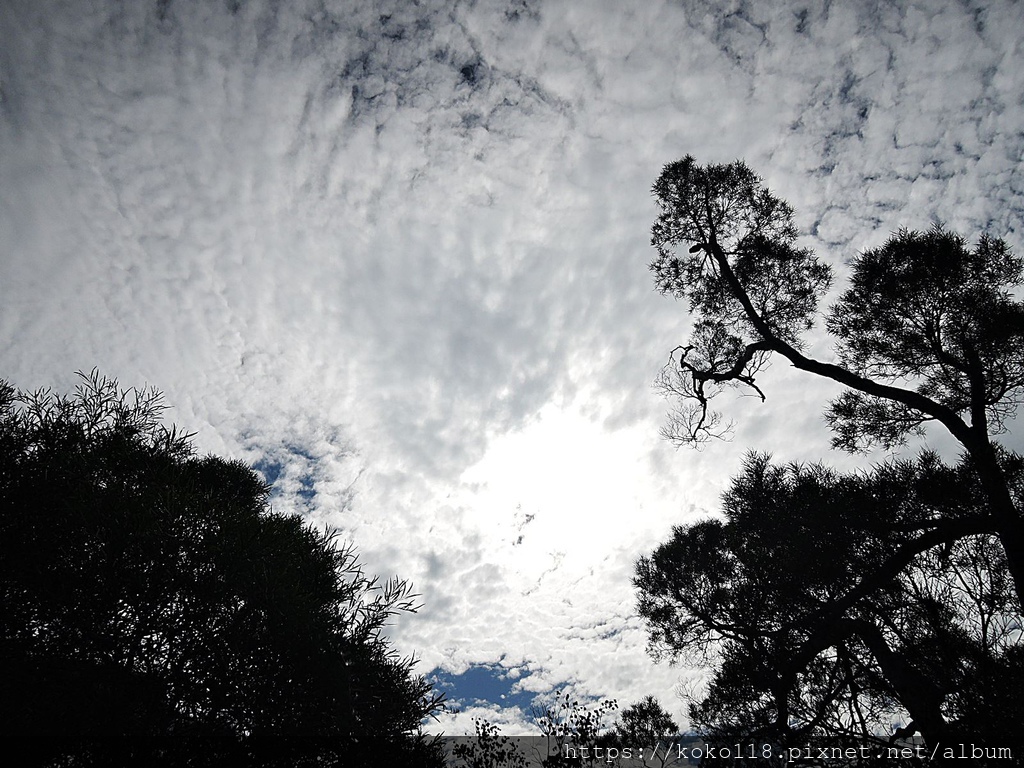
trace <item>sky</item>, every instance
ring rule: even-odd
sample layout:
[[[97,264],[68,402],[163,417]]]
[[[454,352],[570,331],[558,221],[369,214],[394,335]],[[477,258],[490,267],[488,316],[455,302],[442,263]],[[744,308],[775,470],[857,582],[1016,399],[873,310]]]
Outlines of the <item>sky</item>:
[[[451,699],[454,708],[430,728],[452,734],[471,731],[474,715],[500,723],[507,734],[530,732],[530,708],[560,688],[627,704],[651,693],[685,726],[680,690],[700,686],[701,671],[651,662],[631,583],[634,562],[668,538],[672,527],[711,513],[747,450],[769,451],[780,461],[825,461],[845,469],[865,463],[831,450],[821,411],[834,390],[776,364],[761,380],[767,404],[743,397],[727,404],[735,436],[697,451],[676,448],[658,435],[670,406],[651,384],[688,327],[685,306],[655,293],[650,272],[651,186],[664,165],[690,153],[702,163],[743,159],[795,208],[802,241],[843,276],[847,260],[899,230],[943,223],[974,242],[984,232],[1024,247],[1024,5],[1013,0],[872,2],[701,0],[618,2],[383,0],[1,0],[0,19],[0,376],[21,389],[73,389],[76,371],[97,368],[126,387],[150,385],[164,392],[168,420],[193,433],[198,450],[247,460],[275,483],[274,507],[343,531],[371,572],[408,578],[421,596],[419,613],[397,619],[390,637]],[[829,360],[830,341],[818,330],[810,351]]]

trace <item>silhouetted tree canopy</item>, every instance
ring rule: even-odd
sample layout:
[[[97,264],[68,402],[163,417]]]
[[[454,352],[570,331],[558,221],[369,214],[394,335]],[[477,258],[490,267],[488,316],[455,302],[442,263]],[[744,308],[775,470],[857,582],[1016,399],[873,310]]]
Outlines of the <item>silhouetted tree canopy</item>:
[[[772,194],[742,162],[700,167],[690,156],[665,167],[653,190],[661,211],[652,231],[658,256],[651,265],[659,291],[687,300],[692,320],[691,338],[674,350],[658,381],[679,402],[666,435],[678,443],[696,444],[729,431],[710,401],[728,387],[747,388],[766,400],[759,377],[773,354],[800,370],[838,382],[846,388],[825,412],[837,448],[896,447],[931,423],[948,431],[964,449],[959,465],[950,468],[927,452],[916,461],[893,462],[856,475],[840,475],[822,467],[774,466],[764,456],[751,456],[723,500],[724,517],[675,529],[672,539],[638,562],[635,584],[655,655],[707,664],[715,670],[705,698],[692,704],[691,717],[713,739],[761,739],[782,745],[887,745],[894,720],[907,723],[896,737],[920,734],[929,745],[972,739],[1003,746],[1024,713],[1012,694],[1023,682],[1021,602],[1024,591],[1024,530],[1020,511],[1023,460],[992,439],[1008,428],[1024,389],[1024,304],[1019,300],[1024,264],[1000,240],[984,237],[971,249],[961,237],[937,227],[926,233],[902,231],[853,259],[849,286],[828,313],[819,312],[818,303],[830,285],[830,272],[810,251],[797,248],[791,208]],[[806,356],[804,336],[820,320],[835,340],[835,363]]]
[[[160,424],[160,396],[152,391],[125,391],[93,372],[70,397],[49,392],[21,393],[0,381],[0,677],[4,682],[5,753],[25,755],[22,765],[58,766],[387,765],[442,765],[439,746],[423,737],[419,723],[442,706],[427,682],[411,673],[412,659],[399,657],[382,631],[391,615],[415,609],[407,583],[394,579],[382,584],[364,574],[351,547],[295,518],[273,512],[268,503],[269,487],[246,464],[195,454],[188,437]]]
[[[779,354],[798,369],[836,381],[847,388],[826,412],[838,447],[854,451],[868,444],[899,445],[929,421],[946,429],[963,446],[983,493],[1019,597],[1024,596],[1024,522],[1011,494],[994,435],[1002,431],[1020,401],[1024,384],[1024,304],[1012,293],[1021,287],[1024,264],[1001,240],[983,237],[972,251],[959,236],[938,228],[926,233],[901,231],[879,249],[866,251],[853,259],[850,286],[823,320],[836,341],[837,363],[823,362],[804,355],[802,336],[819,318],[817,303],[830,284],[830,271],[809,250],[797,248],[791,208],[761,185],[761,180],[743,163],[701,166],[690,156],[666,166],[652,189],[661,211],[652,229],[652,242],[658,254],[651,267],[658,290],[688,301],[694,326],[690,340],[675,349],[659,380],[662,389],[680,401],[666,434],[675,442],[696,444],[729,431],[709,403],[726,387],[746,387],[766,399],[756,379],[772,354]]]
[[[1013,700],[1024,679],[1020,609],[980,494],[966,467],[948,467],[929,454],[914,462],[895,462],[865,474],[841,475],[820,466],[773,466],[765,456],[751,454],[723,500],[724,517],[675,528],[671,539],[637,564],[639,612],[648,622],[654,657],[712,665],[715,671],[706,697],[691,706],[691,717],[710,740],[766,741],[787,748],[798,745],[871,746],[873,754],[889,745],[893,720],[914,723],[902,736],[920,732],[929,744],[971,741],[1007,746],[1016,739],[1009,728],[1024,718],[1024,704]],[[954,527],[961,535],[949,546],[905,549],[907,531]]]
[[[626,707],[621,713],[614,729],[615,741],[617,746],[630,749],[631,756],[635,756],[641,765],[663,768],[682,762],[678,759],[682,753],[673,749],[679,740],[680,729],[670,715],[653,696],[649,695]]]
[[[836,339],[839,359],[850,371],[884,382],[914,382],[918,394],[958,415],[967,415],[979,437],[1002,432],[1020,402],[1024,380],[1024,305],[1010,296],[1013,289],[1021,285],[1024,265],[1002,242],[984,236],[972,251],[960,236],[937,229],[924,233],[899,232],[878,249],[866,251],[855,260],[851,284],[827,316],[827,328]],[[937,417],[905,403],[859,391],[848,391],[832,405],[828,419],[835,428],[835,445],[852,451],[875,442],[887,448],[904,443],[907,433],[919,431],[920,425]]]

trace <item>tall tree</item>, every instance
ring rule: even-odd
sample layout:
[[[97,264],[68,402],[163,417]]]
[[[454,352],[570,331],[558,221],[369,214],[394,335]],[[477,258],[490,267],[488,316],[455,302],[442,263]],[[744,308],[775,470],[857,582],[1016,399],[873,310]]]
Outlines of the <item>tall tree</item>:
[[[636,758],[643,767],[658,765],[662,768],[676,763],[679,753],[671,749],[676,745],[680,732],[679,727],[654,696],[649,695],[628,706],[623,710],[615,726],[616,744],[636,752]]]
[[[1024,304],[1013,295],[1024,279],[1024,263],[1000,240],[983,236],[972,250],[960,236],[937,228],[927,233],[901,231],[878,249],[865,251],[853,260],[850,286],[823,320],[835,341],[838,362],[823,362],[804,354],[804,335],[821,317],[816,306],[831,282],[830,269],[797,243],[791,206],[771,193],[744,163],[700,166],[690,156],[666,166],[652,189],[661,212],[652,228],[652,243],[659,253],[651,265],[659,291],[687,300],[694,323],[690,340],[674,350],[660,380],[663,387],[681,400],[667,433],[678,442],[697,443],[724,432],[721,416],[709,407],[712,399],[726,387],[745,387],[766,399],[757,379],[771,355],[780,355],[798,369],[837,382],[847,388],[826,412],[837,447],[855,451],[873,443],[892,448],[931,422],[945,429],[965,448],[1019,597],[1024,599],[1024,523],[1004,469],[1001,452],[993,437],[1003,431],[1024,395]],[[900,559],[933,546],[937,531],[930,521],[889,556]],[[958,537],[954,531],[946,532],[948,542]]]
[[[1021,680],[1020,624],[1024,577],[1024,528],[1021,517],[1021,459],[994,440],[1008,428],[1024,389],[1024,304],[1018,298],[1024,266],[1002,241],[984,237],[971,249],[961,237],[938,228],[925,233],[903,231],[852,260],[850,285],[827,314],[817,304],[831,283],[830,270],[808,250],[797,247],[791,207],[768,191],[744,163],[700,166],[689,156],[665,167],[653,190],[661,210],[651,237],[658,254],[651,267],[660,291],[687,300],[693,321],[691,338],[673,351],[659,381],[679,402],[666,433],[678,443],[699,443],[729,430],[710,402],[728,387],[748,388],[765,401],[760,374],[773,354],[810,374],[833,380],[846,388],[825,412],[837,448],[896,447],[931,423],[946,430],[964,447],[962,462],[952,469],[926,453],[920,461],[889,464],[859,476],[839,476],[822,468],[772,467],[765,457],[750,459],[724,500],[725,518],[676,529],[672,539],[638,564],[636,583],[655,652],[702,658],[716,668],[707,696],[690,713],[711,736],[758,735],[791,744],[886,743],[885,720],[898,711],[910,721],[898,736],[921,733],[930,745],[965,736],[991,738],[1021,714],[1019,707],[996,707]],[[821,320],[835,341],[836,361],[820,361],[806,354],[805,335]]]
[[[441,765],[441,751],[420,733],[420,720],[438,711],[442,703],[382,633],[391,616],[415,609],[407,583],[395,579],[382,583],[364,574],[353,551],[335,537],[270,509],[267,486],[252,469],[238,462],[196,455],[187,436],[160,424],[161,400],[155,391],[126,391],[94,372],[69,397],[48,392],[21,393],[0,381],[0,676],[6,682],[1,716],[8,733],[6,747],[30,758],[21,764],[45,766],[366,765],[372,764]]]
[[[906,724],[897,737],[921,733],[929,745],[970,741],[1008,746],[1013,723],[1024,717],[1021,703],[1009,703],[1023,680],[1020,609],[1002,561],[1002,550],[987,531],[986,501],[965,467],[949,468],[932,456],[883,466],[870,473],[840,475],[821,466],[773,466],[765,456],[751,455],[723,499],[723,517],[676,528],[671,539],[637,564],[640,614],[648,621],[653,655],[713,666],[714,673],[705,699],[692,702],[690,717],[713,743],[775,743],[780,749],[865,747],[867,756],[886,755],[894,740],[890,723],[898,719]],[[888,557],[907,530],[936,515],[972,534],[898,564]]]

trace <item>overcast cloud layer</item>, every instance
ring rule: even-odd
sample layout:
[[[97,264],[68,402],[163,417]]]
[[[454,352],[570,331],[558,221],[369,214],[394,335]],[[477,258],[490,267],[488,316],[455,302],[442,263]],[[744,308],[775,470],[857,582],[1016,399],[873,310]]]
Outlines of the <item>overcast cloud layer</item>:
[[[424,609],[393,628],[400,649],[420,655],[422,672],[500,662],[527,692],[565,685],[626,703],[651,693],[681,716],[672,688],[690,672],[651,664],[630,588],[632,562],[667,537],[670,527],[709,509],[748,448],[774,451],[778,459],[851,461],[830,452],[819,412],[829,392],[776,366],[766,381],[770,403],[733,402],[736,438],[698,454],[675,450],[657,437],[667,405],[650,389],[653,377],[685,330],[683,307],[654,293],[649,275],[650,188],[662,165],[690,152],[703,163],[744,159],[794,206],[807,242],[835,266],[899,228],[945,223],[973,240],[983,231],[1022,247],[1024,176],[1024,16],[1020,2],[708,2],[440,2],[4,0],[0,15],[0,376],[23,388],[74,386],[74,370],[97,368],[128,386],[150,384],[165,392],[173,422],[196,433],[199,449],[245,458],[277,481],[276,506],[346,530],[372,571],[409,577],[423,596]],[[523,713],[513,710],[491,715],[521,727]]]

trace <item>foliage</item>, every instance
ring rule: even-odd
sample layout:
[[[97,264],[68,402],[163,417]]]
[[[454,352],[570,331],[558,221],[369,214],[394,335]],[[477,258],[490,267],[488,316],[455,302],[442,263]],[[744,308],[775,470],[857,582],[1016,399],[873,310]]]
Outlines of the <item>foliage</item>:
[[[706,661],[717,668],[707,698],[691,712],[708,734],[753,733],[796,744],[821,739],[888,740],[879,729],[894,711],[910,716],[905,736],[920,732],[931,745],[960,734],[993,735],[991,724],[1008,721],[991,702],[1005,700],[1008,682],[1019,683],[1020,602],[1024,592],[1024,522],[1021,515],[1021,459],[993,440],[1009,426],[1024,392],[1024,264],[1001,240],[983,236],[972,249],[961,237],[937,227],[926,233],[903,231],[851,260],[849,285],[828,313],[817,309],[830,284],[831,273],[809,250],[797,248],[791,209],[742,163],[703,166],[690,157],[666,166],[653,189],[660,211],[651,233],[657,256],[650,266],[659,291],[687,301],[692,321],[690,339],[673,350],[658,383],[678,403],[665,434],[677,443],[699,445],[730,430],[710,402],[728,387],[747,389],[765,400],[760,375],[775,354],[797,369],[844,386],[825,414],[836,446],[849,451],[898,446],[930,424],[946,430],[965,451],[957,467],[946,467],[933,456],[879,467],[863,475],[840,476],[821,468],[772,467],[766,458],[751,458],[724,501],[726,521],[709,520],[676,530],[671,540],[637,565],[641,611],[650,623],[653,653]],[[821,321],[835,341],[835,363],[805,355],[804,334]]]
[[[679,443],[697,444],[728,431],[709,403],[725,387],[747,387],[766,399],[756,380],[771,354],[780,354],[798,369],[840,383],[847,388],[826,413],[838,446],[854,451],[868,444],[898,445],[929,421],[942,426],[963,446],[985,494],[1018,596],[1024,596],[1024,520],[1015,505],[993,437],[1016,411],[1024,384],[1024,304],[1012,292],[1021,285],[1024,264],[999,240],[983,236],[975,250],[968,249],[960,237],[937,228],[928,233],[900,232],[878,250],[869,250],[853,260],[851,285],[827,317],[827,327],[837,340],[838,365],[804,356],[800,334],[813,326],[818,300],[829,285],[830,273],[809,251],[794,248],[796,233],[790,207],[761,186],[761,180],[741,162],[701,167],[690,156],[666,167],[653,188],[661,212],[651,232],[658,256],[651,265],[659,290],[689,301],[694,323],[690,342],[675,349],[658,382],[679,403],[666,434]],[[693,244],[681,255],[676,247]]]
[[[660,255],[651,266],[658,290],[686,299],[692,312],[698,316],[701,331],[736,346],[760,334],[763,326],[786,341],[797,342],[800,333],[811,328],[819,294],[827,288],[832,277],[829,268],[817,261],[809,251],[793,247],[797,235],[790,206],[760,186],[760,179],[741,162],[720,166],[699,167],[691,156],[666,166],[653,189],[662,212],[654,225],[652,241]],[[693,244],[686,254],[677,255],[674,246],[683,243]]]
[[[970,251],[961,237],[937,228],[925,233],[899,232],[878,249],[865,251],[854,261],[851,285],[828,314],[827,327],[837,341],[837,353],[844,366],[860,375],[887,382],[916,382],[916,392],[957,414],[969,414],[977,431],[1001,432],[1020,403],[1024,384],[1024,305],[1012,298],[1011,291],[1022,283],[1024,264],[999,240],[982,237],[976,249]],[[835,445],[852,451],[874,443],[887,447],[902,444],[908,433],[919,431],[920,425],[936,417],[909,406],[862,392],[848,391],[832,405],[828,417],[836,432]]]
[[[626,708],[618,719],[610,720],[617,707],[615,700],[602,700],[588,705],[572,697],[571,693],[563,691],[556,694],[553,706],[543,710],[534,710],[535,721],[542,731],[544,744],[543,753],[535,756],[545,766],[573,765],[578,766],[612,765],[663,766],[675,765],[679,756],[673,749],[679,738],[679,727],[653,696],[648,696]],[[526,758],[509,737],[499,736],[498,727],[489,722],[475,719],[475,743],[459,744],[453,748],[454,756],[464,761],[467,768],[488,768],[502,766],[526,767]]]
[[[837,338],[838,366],[804,357],[801,336],[817,319],[817,302],[830,285],[830,270],[807,250],[795,248],[796,232],[790,207],[761,186],[761,180],[741,162],[702,167],[690,157],[666,166],[653,189],[661,212],[651,231],[658,257],[650,264],[658,290],[688,301],[695,327],[689,344],[676,348],[662,384],[688,403],[677,416],[670,434],[678,442],[699,443],[714,435],[712,424],[719,423],[708,405],[724,386],[747,386],[765,399],[755,380],[771,353],[781,354],[797,368],[838,381],[850,390],[829,412],[839,445],[854,449],[872,441],[894,446],[926,421],[939,421],[971,451],[991,425],[1001,426],[1019,403],[1024,380],[1024,305],[1011,294],[1021,283],[1023,264],[1000,240],[984,237],[972,252],[958,236],[937,228],[927,233],[901,231],[879,249],[866,251],[852,261],[851,285],[825,319],[829,331]],[[676,248],[692,243],[684,254]]]
[[[668,713],[653,696],[648,696],[623,710],[615,730],[624,742],[652,745],[679,735],[679,728]]]
[[[648,695],[641,700],[630,705],[623,710],[615,726],[615,741],[623,750],[630,749],[629,755],[636,755],[643,766],[653,765],[664,766],[674,764],[676,755],[672,752],[672,746],[676,743],[681,731],[669,714],[653,696]]]
[[[553,705],[536,714],[536,721],[547,741],[547,757],[542,764],[546,766],[573,765],[592,765],[599,761],[594,750],[609,743],[608,736],[613,732],[607,719],[617,708],[617,702],[607,699],[591,704],[582,703],[567,690],[556,694]],[[577,759],[567,758],[566,746],[580,753],[586,750],[586,757]]]
[[[500,735],[497,726],[485,720],[474,718],[475,741],[464,744],[456,744],[453,748],[453,756],[463,761],[464,768],[526,768],[526,758],[518,748],[511,741],[509,737]]]
[[[707,406],[722,386],[746,386],[765,399],[755,380],[773,350],[769,338],[799,349],[801,333],[811,328],[819,295],[829,287],[832,273],[807,250],[794,247],[797,234],[790,206],[760,186],[760,179],[741,162],[701,167],[689,156],[666,167],[653,188],[661,212],[652,230],[652,242],[659,256],[651,265],[657,289],[687,301],[695,322],[690,342],[676,348],[658,383],[681,401],[666,436],[683,442],[699,442],[728,432],[719,415]],[[676,253],[676,245],[693,244],[684,254]]]
[[[161,400],[153,390],[126,392],[93,371],[69,397],[45,391],[26,394],[0,383],[0,662],[6,686],[2,716],[10,734],[7,750],[31,757],[24,765],[266,765],[441,764],[439,746],[420,735],[420,721],[442,705],[424,680],[411,674],[413,659],[399,657],[382,631],[392,616],[415,609],[408,585],[394,578],[384,584],[364,574],[352,549],[335,537],[269,509],[268,488],[250,468],[238,462],[196,455],[188,437],[160,424]]]
[[[913,722],[899,737],[921,732],[929,744],[969,741],[1003,745],[1008,742],[1007,724],[1024,716],[1022,704],[1008,702],[1021,682],[1021,612],[985,509],[985,501],[965,466],[949,467],[930,454],[914,462],[895,462],[868,473],[841,475],[820,466],[775,466],[764,456],[751,454],[723,500],[724,520],[710,519],[674,529],[672,538],[637,564],[639,612],[648,622],[654,656],[715,666],[706,698],[691,703],[691,718],[710,742],[773,743],[783,750],[809,744],[832,747],[867,746],[873,755],[893,744],[891,721]],[[942,547],[928,546],[947,527],[962,535]],[[904,541],[917,531],[921,546],[907,547]]]

